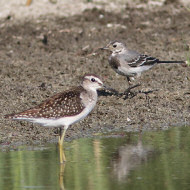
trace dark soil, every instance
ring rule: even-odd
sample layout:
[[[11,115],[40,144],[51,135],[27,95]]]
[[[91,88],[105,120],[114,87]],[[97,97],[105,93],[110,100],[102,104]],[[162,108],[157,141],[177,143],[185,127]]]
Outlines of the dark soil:
[[[1,145],[29,143],[40,143],[48,141],[56,141],[57,137],[57,130],[45,128],[25,122],[12,121],[4,119],[4,115],[9,113],[22,111],[38,104],[45,99],[72,86],[78,85],[80,81],[80,77],[87,73],[94,73],[102,77],[104,83],[122,92],[128,87],[125,77],[118,75],[112,70],[108,64],[108,53],[97,51],[97,48],[104,46],[111,40],[120,39],[124,41],[130,48],[159,58],[165,60],[187,60],[187,56],[190,56],[189,50],[190,34],[190,13],[183,7],[179,5],[170,4],[152,10],[128,8],[120,14],[109,13],[102,10],[86,10],[83,14],[67,18],[58,18],[54,17],[44,18],[40,18],[29,22],[19,23],[9,18],[0,21],[0,78],[1,93],[0,108],[1,115],[0,124],[0,141]],[[121,97],[111,96],[100,96],[96,107],[91,114],[82,121],[70,127],[67,132],[66,139],[84,136],[89,136],[100,133],[120,130],[125,131],[131,131],[161,129],[178,125],[190,125],[190,67],[183,67],[180,65],[169,65],[160,65],[156,66],[147,72],[143,73],[141,77],[136,79],[134,83],[142,82],[141,86],[133,90],[136,94],[133,98],[129,98],[125,100]],[[141,90],[147,91],[150,89],[156,90],[151,93],[137,93]],[[92,52],[96,52],[93,56]]]

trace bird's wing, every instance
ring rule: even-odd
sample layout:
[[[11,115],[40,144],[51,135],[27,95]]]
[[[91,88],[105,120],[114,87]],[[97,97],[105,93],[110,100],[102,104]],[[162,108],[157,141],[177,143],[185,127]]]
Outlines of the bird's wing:
[[[11,114],[6,116],[8,118],[14,118],[12,119],[21,118],[57,118],[69,116],[73,116],[79,114],[84,108],[84,106],[81,101],[80,96],[80,92],[84,90],[82,87],[74,87],[76,88],[70,90],[59,93],[51,97],[37,106],[26,111],[15,114]]]
[[[139,56],[133,59],[129,62],[128,63],[129,66],[132,67],[146,66],[150,66],[156,64],[158,60],[159,59],[157,59],[153,57],[151,57],[147,55],[139,55]]]
[[[158,62],[158,59],[149,56],[144,54],[140,54],[137,52],[132,50],[128,50],[125,55],[125,62],[131,67],[147,66],[149,66],[153,65]]]

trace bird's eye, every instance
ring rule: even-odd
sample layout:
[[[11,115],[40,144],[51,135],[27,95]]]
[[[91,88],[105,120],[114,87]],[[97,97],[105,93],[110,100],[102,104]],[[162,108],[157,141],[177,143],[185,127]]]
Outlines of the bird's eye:
[[[114,48],[118,47],[116,46],[118,45],[113,45]]]
[[[93,78],[90,80],[93,82],[97,81]]]

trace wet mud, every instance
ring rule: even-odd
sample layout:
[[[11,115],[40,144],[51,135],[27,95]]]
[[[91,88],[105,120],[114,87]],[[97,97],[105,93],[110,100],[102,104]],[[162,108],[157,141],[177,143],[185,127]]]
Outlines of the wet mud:
[[[153,10],[127,8],[119,14],[111,13],[96,9],[83,11],[83,14],[70,17],[42,17],[38,19],[24,22],[16,22],[10,17],[0,21],[0,83],[1,89],[0,110],[1,114],[0,123],[0,141],[1,145],[6,145],[40,143],[55,141],[58,139],[57,129],[46,128],[26,122],[20,122],[4,119],[4,115],[9,113],[22,111],[38,104],[45,99],[72,86],[80,84],[80,77],[87,73],[93,73],[99,75],[106,84],[120,92],[124,91],[129,87],[126,78],[115,73],[108,64],[108,52],[103,52],[97,49],[107,44],[111,40],[119,39],[125,42],[130,48],[164,60],[187,60],[190,55],[189,45],[190,39],[190,12],[182,6],[173,4],[169,4]],[[158,65],[146,72],[142,74],[140,78],[136,78],[133,84],[140,83],[142,85],[132,90],[135,96],[130,96],[126,99],[123,97],[118,97],[109,93],[100,93],[99,99],[96,107],[90,115],[80,122],[70,127],[67,132],[66,136],[66,140],[81,137],[101,134],[105,132],[122,131],[159,130],[174,126],[190,125],[190,67],[183,67],[179,64],[167,65]]]

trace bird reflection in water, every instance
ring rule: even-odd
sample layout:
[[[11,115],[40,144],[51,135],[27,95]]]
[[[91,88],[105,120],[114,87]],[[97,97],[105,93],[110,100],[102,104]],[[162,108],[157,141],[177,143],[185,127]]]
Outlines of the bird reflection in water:
[[[64,183],[64,172],[66,164],[66,162],[61,164],[60,165],[59,179],[59,182],[60,190],[65,190]],[[64,151],[62,151],[63,156],[65,157]]]
[[[118,181],[121,181],[126,180],[126,179],[129,174],[131,170],[135,170],[139,165],[147,161],[148,157],[152,155],[154,149],[149,146],[144,146],[142,143],[142,133],[140,133],[138,139],[138,141],[136,145],[133,144],[132,146],[130,143],[130,139],[127,140],[129,140],[128,144],[122,146],[118,149],[118,153],[117,158],[112,161],[113,171],[114,178],[115,177],[117,177]]]

